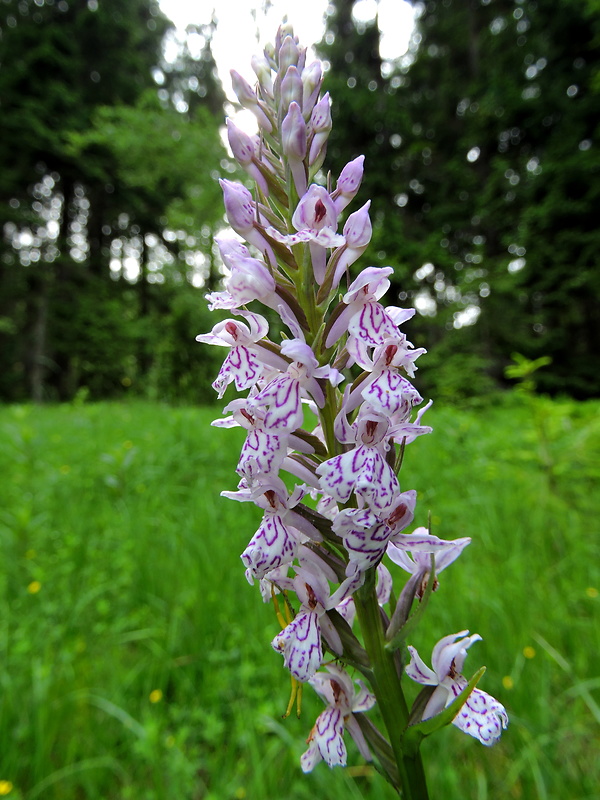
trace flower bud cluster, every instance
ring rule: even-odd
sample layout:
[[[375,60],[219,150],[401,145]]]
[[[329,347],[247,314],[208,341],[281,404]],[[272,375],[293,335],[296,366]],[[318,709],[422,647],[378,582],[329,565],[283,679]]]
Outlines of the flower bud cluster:
[[[416,491],[401,489],[398,475],[405,446],[432,429],[423,423],[423,399],[411,383],[422,348],[416,350],[400,329],[416,312],[380,303],[390,284],[391,268],[366,267],[351,281],[348,271],[371,242],[370,201],[346,215],[361,185],[365,157],[359,156],[344,166],[334,186],[318,182],[332,125],[329,94],[321,94],[323,71],[318,60],[306,65],[306,53],[288,27],[281,27],[273,47],[251,63],[258,79],[254,88],[232,71],[233,86],[240,104],[254,113],[260,132],[252,138],[228,121],[227,131],[233,155],[254,183],[252,192],[241,183],[222,179],[225,210],[233,235],[216,237],[227,272],[223,290],[208,296],[211,308],[226,309],[234,315],[196,339],[228,350],[213,385],[220,399],[230,383],[247,395],[230,401],[214,426],[245,428],[246,436],[237,467],[239,482],[235,491],[222,492],[227,498],[252,503],[261,511],[261,522],[241,555],[248,582],[259,584],[263,600],[275,604],[282,629],[271,642],[296,683],[312,685],[327,704],[311,732],[301,766],[307,772],[322,758],[331,766],[346,763],[345,730],[349,731],[366,759],[373,749],[381,757],[381,733],[355,717],[375,705],[377,692],[353,681],[346,669],[352,667],[369,680],[374,670],[364,630],[353,630],[369,591],[382,608],[390,602],[392,578],[384,557],[410,575],[389,615],[382,612],[389,647],[405,646],[402,632],[413,606],[424,606],[437,583],[437,575],[461,554],[470,539],[442,540],[423,527],[406,533],[415,516]],[[442,639],[434,650],[432,671],[411,647],[407,676],[436,689],[417,720],[430,718],[451,703],[468,682],[459,673],[468,646],[480,637],[462,633]],[[501,705],[481,691],[471,692],[466,703],[457,707],[456,724],[487,745],[497,739],[507,717]],[[279,342],[269,338],[269,325],[259,305],[276,311],[285,329]]]

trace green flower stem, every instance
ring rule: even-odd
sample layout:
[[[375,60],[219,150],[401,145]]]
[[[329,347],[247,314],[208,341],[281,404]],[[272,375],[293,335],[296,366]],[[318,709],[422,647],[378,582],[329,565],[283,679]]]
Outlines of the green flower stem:
[[[386,727],[398,769],[399,784],[396,788],[405,800],[428,800],[428,794],[423,766],[419,752],[407,753],[402,749],[402,737],[408,723],[409,711],[396,668],[394,654],[385,649],[386,640],[382,618],[375,591],[375,568],[367,572],[364,586],[355,593],[355,604],[366,650],[370,660],[374,677],[372,687],[376,697],[378,706]]]

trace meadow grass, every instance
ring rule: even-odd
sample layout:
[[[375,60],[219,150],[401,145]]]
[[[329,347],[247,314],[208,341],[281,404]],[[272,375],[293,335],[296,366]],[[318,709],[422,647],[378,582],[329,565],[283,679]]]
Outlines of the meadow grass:
[[[218,410],[138,403],[0,408],[0,576],[0,794],[25,800],[171,800],[304,800],[335,797],[391,800],[395,795],[349,744],[349,770],[330,770],[321,763],[309,777],[300,773],[299,758],[321,702],[306,690],[301,718],[282,719],[290,684],[269,642],[279,628],[272,610],[245,581],[239,555],[257,526],[258,510],[219,497],[220,490],[236,488],[235,467],[243,432],[209,428]],[[477,409],[434,409],[428,414],[435,431],[407,448],[401,476],[402,488],[419,492],[417,524],[425,524],[430,511],[433,532],[445,538],[471,536],[474,542],[440,579],[440,587],[412,641],[426,660],[439,637],[468,628],[485,639],[471,649],[464,671],[470,676],[482,663],[489,667],[480,686],[503,701],[512,720],[499,745],[488,750],[451,726],[423,744],[432,800],[519,798],[586,800],[600,797],[600,544],[598,535],[600,458],[600,404],[525,398],[514,395]]]

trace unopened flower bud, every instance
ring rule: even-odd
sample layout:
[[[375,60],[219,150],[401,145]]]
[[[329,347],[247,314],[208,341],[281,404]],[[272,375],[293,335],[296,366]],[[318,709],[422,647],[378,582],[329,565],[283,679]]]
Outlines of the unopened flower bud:
[[[220,184],[223,190],[224,202],[227,218],[233,230],[241,236],[248,242],[258,248],[268,259],[271,263],[275,263],[275,257],[272,249],[255,225],[256,221],[256,209],[251,193],[242,184],[230,181],[226,179],[220,179]]]
[[[232,82],[232,86],[240,104],[254,113],[257,119],[259,126],[269,133],[272,131],[272,125],[260,104],[256,94],[248,82],[238,73],[234,70],[230,70]]]
[[[273,97],[273,85],[271,73],[271,67],[266,58],[255,55],[251,60],[251,66],[257,77],[260,85],[264,92],[271,98]]]
[[[275,281],[265,264],[261,261],[251,257],[249,251],[242,243],[235,239],[219,236],[216,240],[223,262],[232,274],[225,281],[226,288],[239,306],[257,299],[266,302],[275,290]]]
[[[275,63],[275,57],[276,51],[274,45],[271,43],[267,43],[264,48],[264,53],[265,57],[272,67]]]
[[[267,196],[269,192],[267,183],[263,175],[258,167],[254,158],[255,152],[255,144],[253,138],[240,129],[229,118],[227,121],[227,128],[228,140],[233,154],[236,159],[256,182],[263,193]]]
[[[250,253],[247,247],[240,241],[236,239],[219,235],[214,239],[218,247],[222,258],[225,265],[231,269],[232,262],[239,258],[250,258]]]
[[[290,158],[303,160],[306,154],[307,134],[305,124],[300,107],[294,100],[290,105],[288,112],[282,123],[282,145],[284,154]]]
[[[356,195],[361,184],[364,171],[364,155],[360,155],[344,167],[341,172],[336,185],[336,189],[332,196],[335,202],[337,212],[340,213]]]
[[[372,227],[368,211],[370,206],[371,201],[369,199],[362,207],[349,216],[344,226],[343,231],[348,247],[353,248],[360,248],[365,247],[369,244],[372,234]]]
[[[240,104],[244,107],[249,107],[258,102],[256,94],[244,77],[234,70],[230,70],[232,86]]]
[[[251,163],[254,152],[254,145],[250,136],[236,126],[231,119],[227,119],[227,132],[229,144],[232,152],[235,158],[242,166],[246,166]]]
[[[287,156],[297,193],[300,197],[306,192],[307,184],[306,170],[303,162],[306,155],[307,143],[307,136],[306,127],[300,107],[296,102],[292,102],[282,124],[281,131],[283,152]]]
[[[326,93],[315,106],[311,115],[311,130],[314,135],[311,143],[309,157],[309,165],[314,165],[323,152],[330,132],[332,128],[332,124],[329,93]]]
[[[372,226],[368,211],[371,201],[369,200],[359,209],[348,217],[343,229],[343,234],[346,240],[346,244],[341,251],[335,267],[334,280],[334,285],[339,284],[343,274],[365,251],[371,239],[372,233]]]
[[[303,70],[302,74],[303,92],[303,99],[302,108],[305,119],[309,119],[319,94],[323,79],[321,61],[314,61],[310,66]]]
[[[249,191],[242,184],[224,179],[219,180],[223,192],[225,208],[228,220],[233,230],[241,235],[246,237],[248,230],[252,229],[255,218],[255,204]]]
[[[280,111],[283,116],[286,113],[291,103],[296,102],[301,108],[302,102],[303,90],[302,81],[297,68],[293,65],[287,69],[281,85],[281,100]]]
[[[292,65],[297,67],[300,53],[298,46],[293,37],[288,35],[285,38],[279,50],[279,74],[283,76],[287,71],[288,67]]]
[[[276,35],[275,42],[275,52],[278,54],[284,41],[287,36],[294,38],[293,28],[292,24],[288,22],[283,22],[279,27]]]

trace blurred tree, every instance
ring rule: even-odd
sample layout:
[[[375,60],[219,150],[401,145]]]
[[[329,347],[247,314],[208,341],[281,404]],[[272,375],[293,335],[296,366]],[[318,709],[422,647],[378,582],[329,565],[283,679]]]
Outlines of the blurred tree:
[[[48,0],[5,1],[0,7],[0,95],[4,127],[0,150],[7,168],[0,177],[0,202],[6,227],[0,263],[0,334],[6,341],[0,372],[0,394],[9,399],[71,396],[78,386],[93,383],[96,394],[110,394],[149,370],[160,314],[169,313],[158,293],[160,283],[198,281],[211,269],[210,228],[219,220],[215,169],[224,155],[218,132],[223,97],[210,51],[211,25],[193,30],[201,47],[197,56],[182,42],[174,64],[164,62],[163,41],[170,25],[154,0],[90,0],[86,3]]]
[[[419,4],[420,13],[410,52],[395,65],[377,62],[378,33],[377,22],[359,27],[351,19],[352,3],[334,2],[327,35],[320,49],[331,64],[330,86],[337,80],[337,104],[348,109],[347,124],[336,132],[368,157],[365,188],[383,209],[373,242],[387,261],[400,265],[400,283],[422,312],[430,312],[449,329],[461,328],[439,342],[437,362],[441,367],[456,350],[468,348],[500,379],[511,352],[516,350],[531,358],[552,355],[553,368],[540,377],[540,389],[590,396],[600,391],[593,355],[600,345],[594,299],[600,291],[600,275],[597,266],[600,237],[597,225],[599,155],[592,144],[598,134],[598,42],[600,34],[600,11],[596,1],[557,0],[550,4],[526,0],[432,0]],[[333,139],[329,154],[336,156],[336,143]]]

